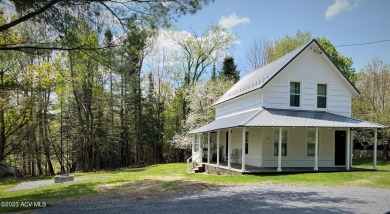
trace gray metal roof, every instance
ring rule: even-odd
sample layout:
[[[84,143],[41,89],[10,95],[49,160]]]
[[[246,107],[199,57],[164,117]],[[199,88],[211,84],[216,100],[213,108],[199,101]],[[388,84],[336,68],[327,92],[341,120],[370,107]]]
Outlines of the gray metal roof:
[[[196,133],[209,132],[207,131],[222,129],[235,127],[242,126],[249,122],[254,117],[258,115],[260,110],[256,108],[256,110],[249,111],[231,116],[223,118],[221,118],[203,126],[197,129],[193,130],[189,132],[191,134]]]
[[[301,53],[308,47],[313,43],[322,50],[330,61],[333,63],[340,73],[344,78],[358,94],[357,90],[341,72],[337,66],[333,62],[315,39],[290,52],[278,59],[256,70],[245,76],[241,79],[221,97],[212,105],[214,106],[235,98],[242,95],[258,89],[262,88],[270,81],[280,72]]]
[[[338,115],[322,111],[295,110],[275,109],[265,109],[265,110],[252,119],[252,120],[245,124],[245,126],[251,126],[274,127],[322,127],[357,128],[386,128],[386,126],[379,124]]]
[[[249,112],[219,119],[190,132],[191,133],[201,133],[220,129],[236,127],[309,127],[316,127],[339,128],[389,128],[383,125],[347,117],[321,111],[296,110],[276,109],[269,109],[261,108]]]

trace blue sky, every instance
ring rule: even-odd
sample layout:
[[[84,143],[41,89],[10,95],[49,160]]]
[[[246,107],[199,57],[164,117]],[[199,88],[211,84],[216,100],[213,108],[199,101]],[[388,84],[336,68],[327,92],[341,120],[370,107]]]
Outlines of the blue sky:
[[[390,1],[386,0],[282,0],[216,0],[210,5],[205,7],[195,15],[189,15],[179,18],[178,22],[176,23],[178,30],[189,31],[194,30],[199,33],[203,32],[208,25],[215,24],[222,24],[229,27],[239,37],[240,43],[231,49],[231,53],[235,59],[239,67],[244,56],[244,52],[246,48],[254,38],[265,38],[272,41],[287,35],[294,35],[297,30],[310,31],[314,37],[320,37],[324,36],[328,39],[336,46],[350,44],[356,44],[384,40],[390,40]],[[353,67],[358,71],[364,68],[375,56],[387,64],[390,64],[390,41],[386,42],[367,45],[342,47],[336,47],[339,52],[346,56],[352,57],[354,63]]]

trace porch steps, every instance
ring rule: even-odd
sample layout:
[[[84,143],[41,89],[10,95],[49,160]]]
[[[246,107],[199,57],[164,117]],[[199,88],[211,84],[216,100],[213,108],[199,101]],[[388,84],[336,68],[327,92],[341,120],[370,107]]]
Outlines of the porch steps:
[[[193,168],[191,168],[191,171],[195,173],[200,173],[205,172],[205,165],[203,164],[198,165],[200,164],[194,164]]]

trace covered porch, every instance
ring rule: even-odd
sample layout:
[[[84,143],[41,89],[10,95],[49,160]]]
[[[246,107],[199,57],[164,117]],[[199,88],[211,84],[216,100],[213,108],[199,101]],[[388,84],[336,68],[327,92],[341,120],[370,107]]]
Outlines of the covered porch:
[[[193,156],[193,162],[206,165],[210,168],[219,168],[223,170],[229,170],[233,173],[266,173],[285,172],[289,173],[296,172],[323,172],[361,170],[353,167],[352,155],[353,147],[353,129],[374,129],[374,134],[373,138],[374,146],[373,170],[376,170],[377,138],[378,129],[387,128],[382,125],[340,116],[324,112],[262,109],[251,111],[229,117],[222,118],[193,131],[193,142],[192,146]],[[222,142],[220,137],[224,138]]]

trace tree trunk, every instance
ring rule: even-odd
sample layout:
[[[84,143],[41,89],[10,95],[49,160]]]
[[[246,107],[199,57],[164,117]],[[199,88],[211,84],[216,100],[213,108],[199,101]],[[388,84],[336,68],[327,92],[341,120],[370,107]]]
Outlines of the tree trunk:
[[[4,161],[4,157],[6,142],[6,136],[5,131],[6,133],[5,122],[5,114],[2,106],[0,106],[0,162]]]
[[[1,105],[0,108],[0,162],[2,162],[3,161],[5,157],[4,156],[6,144],[6,135],[5,118],[5,114],[3,105]],[[3,77],[4,73],[2,70],[0,74],[0,79],[1,85],[4,85],[4,81]],[[0,93],[1,96],[3,94],[1,93]]]

